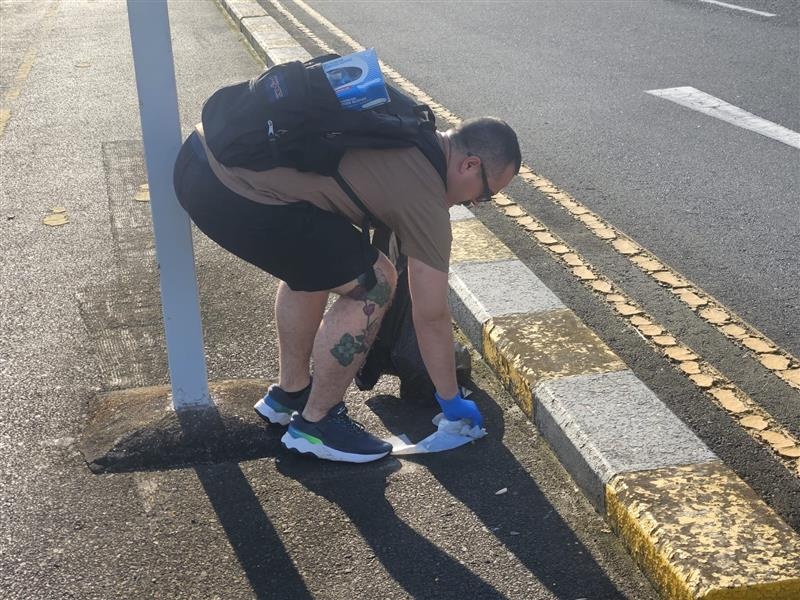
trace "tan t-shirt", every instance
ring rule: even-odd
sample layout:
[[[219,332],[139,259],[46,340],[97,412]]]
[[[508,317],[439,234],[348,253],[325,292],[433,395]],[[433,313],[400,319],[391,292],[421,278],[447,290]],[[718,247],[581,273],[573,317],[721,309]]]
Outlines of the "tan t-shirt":
[[[416,147],[403,149],[369,150],[354,149],[347,152],[340,163],[339,172],[372,214],[392,229],[400,241],[403,253],[443,272],[448,272],[452,235],[444,183],[434,167]],[[211,168],[220,181],[234,192],[253,201],[268,204],[282,204],[307,201],[324,210],[342,214],[358,226],[363,220],[362,213],[332,177],[280,167],[261,172],[225,166],[216,161],[206,146],[206,152]],[[197,131],[205,147],[202,124],[198,124]]]

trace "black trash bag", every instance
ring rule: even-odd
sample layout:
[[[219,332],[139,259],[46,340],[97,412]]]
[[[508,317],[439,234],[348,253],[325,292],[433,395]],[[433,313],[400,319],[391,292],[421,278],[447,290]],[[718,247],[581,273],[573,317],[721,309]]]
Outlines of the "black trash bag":
[[[436,403],[434,395],[435,387],[425,367],[418,345],[412,317],[412,307],[407,274],[407,258],[398,252],[395,264],[398,274],[398,282],[393,302],[383,319],[377,336],[367,355],[365,363],[358,372],[355,379],[356,386],[363,391],[372,390],[382,374],[396,375],[400,380],[400,395],[401,399],[421,404]],[[471,357],[468,349],[458,342],[454,342],[457,378],[459,386],[465,386],[471,377]],[[373,244],[385,254],[391,257],[391,234],[384,230],[378,230],[373,238]]]

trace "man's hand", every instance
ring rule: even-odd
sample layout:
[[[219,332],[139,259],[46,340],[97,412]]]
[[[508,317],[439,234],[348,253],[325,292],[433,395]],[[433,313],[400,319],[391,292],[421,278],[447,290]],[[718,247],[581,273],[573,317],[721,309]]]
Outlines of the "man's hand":
[[[476,405],[473,401],[467,400],[461,397],[460,392],[450,399],[442,399],[437,392],[435,396],[441,408],[445,418],[451,421],[457,421],[462,419],[466,419],[470,420],[473,426],[483,427],[483,418]]]

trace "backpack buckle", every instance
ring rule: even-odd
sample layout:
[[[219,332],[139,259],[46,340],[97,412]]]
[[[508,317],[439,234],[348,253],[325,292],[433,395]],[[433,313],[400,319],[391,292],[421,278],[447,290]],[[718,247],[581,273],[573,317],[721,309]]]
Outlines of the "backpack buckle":
[[[431,129],[435,129],[435,116],[429,106],[423,104],[414,107],[414,111],[420,125],[424,128]]]

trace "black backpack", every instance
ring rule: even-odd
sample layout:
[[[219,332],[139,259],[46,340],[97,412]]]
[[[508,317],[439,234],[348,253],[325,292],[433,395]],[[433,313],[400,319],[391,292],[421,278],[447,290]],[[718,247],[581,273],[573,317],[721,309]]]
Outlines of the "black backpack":
[[[446,162],[436,136],[435,117],[428,106],[420,104],[388,83],[389,103],[368,110],[354,111],[342,108],[322,68],[323,63],[339,56],[333,53],[304,62],[295,61],[274,66],[254,79],[221,88],[206,101],[201,112],[206,143],[216,160],[226,166],[261,171],[283,166],[335,177],[340,184],[344,183],[338,175],[338,165],[345,152],[352,148],[394,148],[418,146],[446,182]],[[353,198],[360,209],[368,214],[359,199]]]

